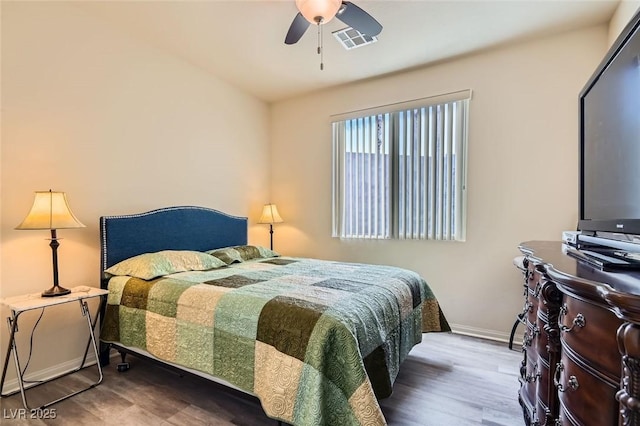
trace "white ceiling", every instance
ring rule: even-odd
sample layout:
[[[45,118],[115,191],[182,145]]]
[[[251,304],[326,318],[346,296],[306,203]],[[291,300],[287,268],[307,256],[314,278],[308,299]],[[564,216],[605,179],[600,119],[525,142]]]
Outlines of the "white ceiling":
[[[348,51],[341,47],[330,33],[346,26],[336,19],[324,25],[324,70],[320,70],[320,59],[317,53],[317,29],[312,25],[296,45],[284,45],[284,37],[297,11],[294,0],[219,0],[197,1],[175,0],[171,1],[91,1],[74,3],[89,13],[109,21],[135,36],[175,55],[268,102],[280,100],[323,88],[419,67],[511,42],[562,32],[609,21],[618,4],[618,0],[473,0],[469,1],[451,0],[354,0],[356,4],[376,18],[384,26],[377,43]]]

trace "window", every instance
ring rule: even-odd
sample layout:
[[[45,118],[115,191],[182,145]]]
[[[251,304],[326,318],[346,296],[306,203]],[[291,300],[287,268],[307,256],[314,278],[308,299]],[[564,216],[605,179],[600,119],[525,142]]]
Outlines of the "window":
[[[467,90],[446,95],[333,117],[333,236],[343,238],[465,240],[467,116],[471,92]]]

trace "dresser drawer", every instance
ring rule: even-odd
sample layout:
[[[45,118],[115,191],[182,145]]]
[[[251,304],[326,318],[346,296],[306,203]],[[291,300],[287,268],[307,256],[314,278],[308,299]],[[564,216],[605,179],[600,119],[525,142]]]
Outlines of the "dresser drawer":
[[[520,380],[521,384],[519,394],[520,403],[527,416],[531,421],[532,424],[538,421],[538,417],[536,411],[537,400],[536,395],[539,374],[537,360],[531,358],[525,351],[523,361],[522,361],[520,374],[521,374]]]
[[[617,330],[622,323],[613,313],[603,307],[567,296],[561,309],[559,317],[560,332],[563,344],[576,360],[586,365],[598,374],[608,377],[610,381],[618,382],[621,374],[621,361],[616,336]]]
[[[537,320],[538,304],[538,300],[533,294],[529,293],[524,307],[526,311],[525,319],[527,324],[529,328],[533,327],[536,324]]]
[[[618,386],[608,381],[604,381],[584,370],[565,354],[563,353],[561,361],[555,368],[554,382],[558,391],[560,406],[560,421],[562,425],[593,426],[616,425],[618,421],[618,403],[615,398]]]
[[[538,360],[538,377],[536,390],[537,394],[537,410],[539,421],[551,415],[552,408],[555,406],[554,401],[556,397],[556,393],[553,384],[552,372],[548,360],[540,358]]]
[[[536,324],[532,328],[531,332],[534,337],[532,345],[539,357],[545,359],[548,363],[550,359],[549,346],[549,337],[545,328],[549,324],[546,322],[546,318],[538,316]]]
[[[541,274],[537,271],[532,263],[529,266],[529,271],[527,275],[527,290],[525,300],[525,309],[527,313],[525,317],[531,325],[536,323],[537,312],[539,307],[539,295],[541,288]]]
[[[529,262],[528,264],[526,276],[526,280],[529,290],[533,292],[539,280],[540,280],[541,274],[536,268],[536,262]]]

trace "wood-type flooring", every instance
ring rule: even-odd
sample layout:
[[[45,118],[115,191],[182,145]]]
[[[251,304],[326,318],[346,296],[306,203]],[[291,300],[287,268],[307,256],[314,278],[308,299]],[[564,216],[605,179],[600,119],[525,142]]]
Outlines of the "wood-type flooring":
[[[517,347],[510,351],[506,344],[449,333],[423,334],[423,342],[415,347],[402,365],[391,397],[379,401],[389,425],[406,426],[519,426],[524,424],[520,407],[517,401],[518,381],[518,369],[522,355]],[[53,419],[29,419],[16,409],[23,408],[19,394],[0,399],[0,423],[4,425],[92,425],[144,426],[239,425],[245,426],[264,425],[276,426],[278,422],[265,416],[257,399],[191,375],[183,376],[147,361],[128,356],[131,366],[129,371],[122,373],[116,371],[117,357],[105,368],[103,384],[50,407],[49,415],[56,413]],[[88,380],[95,380],[96,373],[93,367],[28,391],[29,404],[34,406],[57,397],[75,386],[79,388]]]

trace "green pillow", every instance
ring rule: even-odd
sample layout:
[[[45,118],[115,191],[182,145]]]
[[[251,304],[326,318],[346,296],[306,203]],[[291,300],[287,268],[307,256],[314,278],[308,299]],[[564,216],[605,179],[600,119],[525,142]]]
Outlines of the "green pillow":
[[[178,272],[191,271],[199,271],[213,269],[226,266],[226,263],[217,258],[205,253],[195,251],[177,250],[168,250],[152,253],[147,253],[135,256],[118,263],[105,270],[108,274],[115,275],[130,276],[148,280],[161,276]]]
[[[219,259],[227,264],[244,262],[248,260],[264,258],[271,258],[280,256],[279,254],[269,249],[260,246],[244,245],[235,246],[211,250],[205,252]]]

